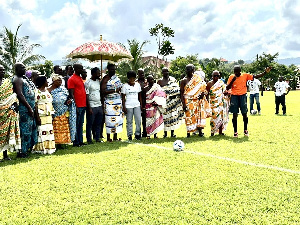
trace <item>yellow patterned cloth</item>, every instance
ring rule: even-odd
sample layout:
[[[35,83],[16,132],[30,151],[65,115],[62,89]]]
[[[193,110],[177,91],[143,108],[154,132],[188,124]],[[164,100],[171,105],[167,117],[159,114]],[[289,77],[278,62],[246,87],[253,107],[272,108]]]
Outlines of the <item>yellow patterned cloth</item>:
[[[187,111],[185,113],[185,121],[187,129],[187,132],[193,132],[197,130],[197,128],[204,128],[206,124],[207,112],[209,112],[210,107],[205,97],[205,95],[203,99],[199,100],[199,96],[203,93],[205,94],[207,93],[206,88],[206,84],[204,80],[202,80],[200,76],[194,73],[191,79],[186,85],[184,89],[184,97],[185,103],[187,107]]]
[[[8,79],[4,79],[0,87],[0,152],[7,150],[12,151],[21,149],[21,142],[19,124],[19,118],[18,113],[14,110],[14,106],[18,103],[17,96],[13,91],[13,87],[12,82]]]
[[[38,126],[38,142],[35,146],[33,150],[33,152],[45,154],[50,154],[54,153],[56,149],[55,146],[55,142],[53,130],[52,119],[52,114],[54,114],[54,112],[52,104],[52,96],[47,90],[42,92],[38,89],[36,89],[36,93],[35,94],[37,107],[39,116],[41,120],[41,125]]]
[[[227,127],[229,119],[229,97],[223,94],[226,89],[226,85],[223,81],[219,79],[210,89],[209,95],[211,110],[212,108],[212,114],[210,123],[211,127],[211,133],[215,133],[218,132],[220,127],[222,127],[222,131],[225,131]]]

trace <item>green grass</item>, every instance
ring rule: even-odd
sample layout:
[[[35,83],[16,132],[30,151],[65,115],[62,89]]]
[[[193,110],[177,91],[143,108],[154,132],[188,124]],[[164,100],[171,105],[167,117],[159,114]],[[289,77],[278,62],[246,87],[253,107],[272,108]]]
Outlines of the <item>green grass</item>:
[[[185,152],[172,152],[173,138],[142,140],[140,144],[123,142],[101,143],[78,148],[59,149],[54,155],[33,155],[27,159],[15,159],[15,154],[11,154],[13,161],[0,163],[0,185],[1,199],[0,224],[300,224],[300,169],[299,136],[300,108],[299,104],[300,92],[293,91],[287,97],[287,116],[275,116],[274,92],[265,92],[261,98],[262,116],[249,116],[249,138],[243,137],[243,129],[242,116],[238,117],[238,130],[241,136],[234,140],[231,119],[225,137],[218,136],[210,137],[210,129],[206,126],[204,139],[194,136],[187,139],[184,125],[176,133],[178,138],[185,142]],[[120,137],[126,139],[126,127]],[[268,169],[257,165],[274,166]],[[282,171],[276,168],[290,169],[291,171]],[[250,165],[243,164],[243,162],[255,163]],[[157,136],[162,137],[162,132]]]

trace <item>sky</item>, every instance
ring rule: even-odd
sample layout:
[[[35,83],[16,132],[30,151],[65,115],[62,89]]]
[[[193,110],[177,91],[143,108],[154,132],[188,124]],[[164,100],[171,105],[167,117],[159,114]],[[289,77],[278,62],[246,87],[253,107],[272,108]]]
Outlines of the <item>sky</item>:
[[[151,41],[145,47],[145,56],[157,56],[157,44],[155,38],[150,36],[149,29],[157,24],[162,23],[175,31],[175,36],[169,39],[175,49],[175,54],[166,57],[170,60],[190,54],[198,54],[198,58],[224,58],[230,61],[239,60],[254,60],[257,54],[267,53],[272,54],[279,52],[279,58],[300,57],[300,0],[210,0],[204,1],[186,0],[60,0],[0,0],[0,30],[5,26],[14,32],[19,24],[23,24],[19,31],[19,36],[30,36],[30,43],[37,43],[43,45],[33,53],[42,54],[49,60],[61,60],[73,50],[80,45],[87,42],[99,40],[100,33],[106,41],[121,42],[128,47],[127,40],[136,39],[140,42]]]

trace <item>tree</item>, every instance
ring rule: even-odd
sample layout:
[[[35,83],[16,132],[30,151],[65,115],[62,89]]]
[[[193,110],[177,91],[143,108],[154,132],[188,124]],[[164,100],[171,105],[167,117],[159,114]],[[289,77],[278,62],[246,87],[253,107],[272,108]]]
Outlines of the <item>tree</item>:
[[[6,27],[4,25],[4,30],[0,34],[0,63],[5,69],[8,74],[11,75],[14,73],[14,63],[20,62],[27,66],[31,65],[35,62],[45,58],[43,55],[33,54],[33,50],[37,47],[41,47],[41,44],[29,44],[29,36],[18,37],[18,31],[22,24],[20,24],[17,28],[16,32],[14,33]]]
[[[33,65],[30,69],[34,70],[38,70],[40,73],[44,75],[48,78],[50,78],[50,77],[53,72],[53,65],[52,61],[49,60],[45,60],[44,64]]]
[[[158,55],[161,55],[166,56],[172,54],[174,54],[174,49],[169,40],[170,37],[174,37],[175,31],[170,28],[171,27],[165,27],[161,22],[160,24],[156,24],[155,27],[149,29],[150,35],[156,37],[156,41],[158,45]]]
[[[198,56],[197,54],[195,55],[188,55],[185,57],[180,56],[176,57],[176,59],[171,61],[170,68],[170,74],[178,80],[180,80],[182,75],[185,74],[186,69],[186,65],[191,64],[192,64],[196,67],[199,66],[198,60]]]
[[[127,80],[127,72],[130,70],[136,71],[136,73],[139,68],[147,69],[149,62],[150,61],[143,61],[143,58],[142,58],[145,52],[143,49],[146,44],[150,42],[148,41],[144,41],[141,43],[135,39],[131,39],[133,40],[127,40],[129,48],[129,50],[133,58],[133,60],[129,60],[125,59],[119,64],[117,68],[117,72],[120,76],[121,81],[123,82]]]

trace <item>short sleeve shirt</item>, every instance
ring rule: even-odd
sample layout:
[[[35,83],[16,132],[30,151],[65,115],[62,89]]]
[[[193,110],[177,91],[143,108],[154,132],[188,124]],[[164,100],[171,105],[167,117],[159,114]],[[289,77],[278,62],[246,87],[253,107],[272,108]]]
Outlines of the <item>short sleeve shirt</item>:
[[[76,107],[86,107],[86,93],[85,89],[84,84],[81,77],[75,74],[74,74],[69,78],[68,83],[68,89],[74,89],[74,98],[76,105]]]
[[[138,93],[141,92],[141,87],[139,83],[135,82],[135,84],[136,85],[132,86],[127,83],[124,84],[121,90],[121,93],[126,95],[125,107],[128,108],[134,108],[140,106],[140,103],[138,97]]]
[[[231,94],[234,95],[243,95],[247,93],[247,81],[249,80],[253,80],[253,75],[245,73],[240,73],[242,74],[238,77],[236,79],[233,83],[231,89]],[[227,84],[229,84],[235,75],[233,73],[229,78]]]
[[[254,78],[254,80],[249,80],[247,83],[247,84],[249,88],[250,94],[254,94],[259,93],[259,87],[261,84],[261,83],[258,79]]]
[[[95,80],[89,79],[84,84],[86,92],[87,96],[88,94],[88,99],[91,107],[97,107],[101,106],[100,88],[100,80],[98,79]]]
[[[274,86],[275,88],[275,96],[281,96],[286,93],[287,93],[288,88],[290,87],[287,82],[283,81],[281,82],[277,81],[279,82],[276,82]]]

